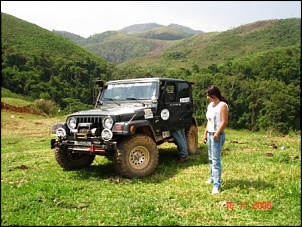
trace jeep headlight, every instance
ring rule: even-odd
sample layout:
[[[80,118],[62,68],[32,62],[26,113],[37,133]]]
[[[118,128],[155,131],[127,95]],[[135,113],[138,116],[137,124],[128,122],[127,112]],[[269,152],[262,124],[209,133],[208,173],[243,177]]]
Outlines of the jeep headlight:
[[[106,129],[111,129],[114,123],[114,121],[112,117],[105,117],[103,120],[103,127]]]
[[[74,117],[70,117],[67,121],[67,126],[71,129],[75,129],[76,127],[76,119]]]

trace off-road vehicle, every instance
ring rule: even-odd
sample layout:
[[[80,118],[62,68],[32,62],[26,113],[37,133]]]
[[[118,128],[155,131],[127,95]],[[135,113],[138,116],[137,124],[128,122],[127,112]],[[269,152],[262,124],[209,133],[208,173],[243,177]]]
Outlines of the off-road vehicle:
[[[128,178],[142,178],[147,176],[154,172],[158,164],[159,156],[159,152],[158,145],[167,142],[173,141],[170,131],[178,129],[185,128],[189,154],[192,155],[196,153],[198,146],[198,129],[194,114],[192,91],[192,83],[181,79],[163,78],[138,78],[132,79],[110,81],[106,83],[102,81],[97,81],[99,88],[99,92],[94,109],[82,111],[70,114],[67,118],[65,122],[58,122],[53,125],[52,133],[57,135],[57,139],[51,139],[51,149],[55,149],[55,156],[56,160],[61,167],[67,170],[84,168],[90,166],[94,160],[96,155],[105,156],[108,160],[113,161],[117,172],[122,176]],[[168,98],[168,95],[175,99],[171,102]]]

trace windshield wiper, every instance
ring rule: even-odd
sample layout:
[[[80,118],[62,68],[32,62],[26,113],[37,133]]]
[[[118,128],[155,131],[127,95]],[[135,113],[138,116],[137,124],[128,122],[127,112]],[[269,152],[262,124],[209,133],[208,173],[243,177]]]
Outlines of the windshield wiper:
[[[134,97],[128,97],[125,99],[130,100],[136,100],[137,102],[138,99]]]
[[[120,106],[121,104],[120,103],[115,100],[117,99],[109,98],[104,98],[104,100],[108,100],[113,101],[118,105]]]

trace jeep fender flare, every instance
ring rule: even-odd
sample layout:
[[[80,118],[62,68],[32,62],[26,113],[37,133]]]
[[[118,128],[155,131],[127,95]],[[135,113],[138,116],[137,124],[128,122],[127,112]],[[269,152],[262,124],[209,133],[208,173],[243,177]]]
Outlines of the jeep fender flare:
[[[113,132],[118,134],[121,135],[133,135],[139,133],[146,135],[153,139],[155,142],[155,138],[156,138],[154,130],[153,130],[151,122],[147,120],[133,120],[135,121],[125,122],[121,122],[117,123],[117,124],[122,126],[122,130],[120,131],[113,130]]]

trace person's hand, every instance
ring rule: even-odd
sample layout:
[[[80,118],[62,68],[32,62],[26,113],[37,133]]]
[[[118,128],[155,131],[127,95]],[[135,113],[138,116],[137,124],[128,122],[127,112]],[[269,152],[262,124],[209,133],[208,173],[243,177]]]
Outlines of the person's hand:
[[[218,141],[218,135],[215,133],[213,136],[214,141]]]

